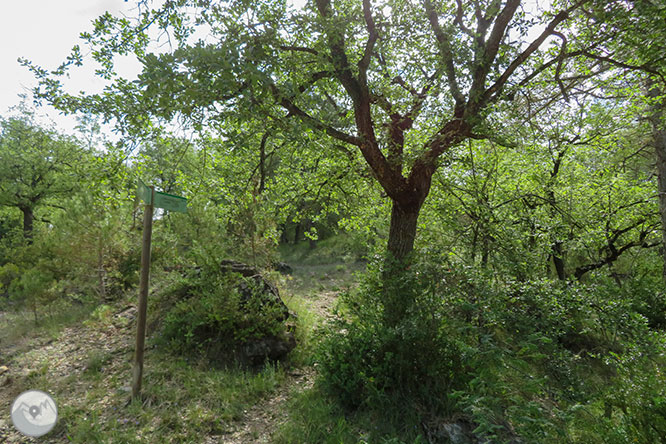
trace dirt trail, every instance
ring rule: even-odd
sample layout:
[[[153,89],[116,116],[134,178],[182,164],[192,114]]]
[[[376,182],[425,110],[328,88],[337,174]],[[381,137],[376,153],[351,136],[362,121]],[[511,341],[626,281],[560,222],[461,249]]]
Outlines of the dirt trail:
[[[134,332],[132,327],[136,309],[130,305],[116,311],[112,316],[112,322],[101,326],[96,324],[78,325],[65,328],[56,340],[43,338],[19,340],[11,344],[0,344],[0,443],[22,443],[43,442],[19,434],[12,425],[8,412],[14,399],[23,391],[31,388],[48,389],[44,387],[31,387],[31,381],[58,381],[58,387],[66,387],[67,393],[60,394],[65,401],[57,407],[82,408],[87,388],[83,373],[95,354],[106,356],[124,354],[123,359],[112,359],[104,365],[106,374],[130,374],[129,361],[133,350]],[[247,410],[242,417],[234,426],[231,433],[219,436],[208,436],[202,441],[208,444],[219,443],[240,444],[269,443],[273,435],[286,420],[287,403],[295,394],[312,387],[316,376],[313,368],[305,367],[288,369],[287,378],[272,396],[265,398]],[[321,291],[304,298],[309,309],[323,319],[330,318],[338,293],[333,291]],[[61,443],[69,442],[65,436],[51,436],[48,442]]]
[[[312,387],[315,377],[315,372],[310,368],[295,370],[288,374],[288,379],[278,390],[274,395],[257,404],[247,411],[243,419],[237,424],[237,428],[232,434],[221,437],[209,437],[207,444],[219,443],[232,444],[269,444],[273,435],[287,419],[286,410],[289,399],[297,393]]]

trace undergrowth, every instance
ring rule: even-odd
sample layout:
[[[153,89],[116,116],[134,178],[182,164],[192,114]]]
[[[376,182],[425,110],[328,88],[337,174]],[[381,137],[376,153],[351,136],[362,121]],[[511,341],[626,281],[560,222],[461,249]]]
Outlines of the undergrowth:
[[[309,401],[307,395],[292,406],[292,420],[283,432],[287,435],[318,433],[311,413],[326,407],[335,413],[340,430],[378,442],[389,439],[447,442],[449,428],[456,425],[468,438],[503,443],[518,439],[528,443],[587,443],[595,441],[607,443],[658,442],[666,435],[666,378],[661,370],[666,349],[664,334],[638,310],[640,293],[619,289],[615,284],[600,279],[587,285],[539,280],[517,282],[463,269],[449,269],[431,263],[417,263],[405,271],[378,264],[372,266],[358,289],[343,296],[338,320],[322,331],[317,360],[321,370],[319,388],[329,401]],[[337,430],[329,420],[328,430]]]

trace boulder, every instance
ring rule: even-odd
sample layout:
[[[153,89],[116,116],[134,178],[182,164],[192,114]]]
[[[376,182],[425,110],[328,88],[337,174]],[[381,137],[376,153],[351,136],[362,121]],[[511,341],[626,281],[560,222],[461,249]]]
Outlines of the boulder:
[[[277,287],[271,282],[264,278],[257,268],[237,261],[229,260],[223,260],[220,266],[222,272],[227,272],[237,273],[243,276],[237,287],[240,297],[241,309],[251,298],[259,296],[261,305],[269,307],[274,310],[278,321],[288,324],[289,319],[296,317],[289,310],[280,297]],[[254,365],[262,364],[267,359],[276,361],[283,358],[297,345],[293,333],[288,325],[283,337],[271,336],[249,340],[241,346],[236,356],[240,361]]]
[[[280,273],[289,275],[292,274],[293,270],[291,266],[283,262],[278,262],[274,264],[274,269]]]
[[[256,267],[236,261],[232,260],[223,260],[220,265],[221,272],[231,272],[238,273],[245,277],[252,277],[250,276],[260,275],[259,271]]]

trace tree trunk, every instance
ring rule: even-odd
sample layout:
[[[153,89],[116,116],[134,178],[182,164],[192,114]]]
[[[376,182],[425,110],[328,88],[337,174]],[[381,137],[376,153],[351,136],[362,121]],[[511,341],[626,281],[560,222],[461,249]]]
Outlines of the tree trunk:
[[[656,157],[656,163],[658,175],[659,208],[662,228],[662,249],[663,259],[662,278],[666,284],[666,127],[663,112],[666,105],[662,98],[663,94],[660,88],[653,84],[649,86],[648,98],[658,101],[653,106],[650,117],[653,131],[653,141]]]
[[[262,137],[260,145],[260,156],[259,169],[260,181],[258,191],[259,194],[263,193],[264,189],[265,189],[266,169],[265,163],[266,161],[265,148],[266,144],[269,134],[267,131]]]
[[[23,214],[23,228],[24,236],[28,241],[28,243],[32,243],[33,225],[34,219],[34,215],[32,207],[25,206],[20,208]]]
[[[104,245],[102,233],[101,228],[98,240],[98,275],[100,296],[102,301],[106,301],[107,297],[105,285],[104,252]]]
[[[393,259],[397,261],[402,261],[413,251],[417,228],[417,223],[421,205],[416,204],[405,206],[393,201],[392,208],[388,243],[387,248]]]
[[[551,246],[551,255],[557,273],[558,279],[562,281],[566,280],[565,263],[563,257],[563,250],[561,241],[555,241]]]

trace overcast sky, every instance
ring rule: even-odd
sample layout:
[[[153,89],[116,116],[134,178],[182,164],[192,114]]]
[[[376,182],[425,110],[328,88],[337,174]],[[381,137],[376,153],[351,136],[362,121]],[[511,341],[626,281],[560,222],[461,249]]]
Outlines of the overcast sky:
[[[91,30],[91,22],[106,11],[116,15],[123,12],[129,14],[134,2],[121,0],[0,0],[2,7],[0,15],[0,107],[0,116],[7,116],[9,107],[15,106],[20,103],[19,93],[27,93],[36,83],[31,73],[17,62],[18,57],[26,58],[43,67],[53,69],[65,60],[73,45],[80,43],[78,37],[81,32]],[[77,69],[77,75],[71,79],[70,84],[75,90],[96,91],[102,88],[102,82],[94,76],[93,69]],[[49,114],[64,131],[71,132],[75,120],[59,117],[57,112],[50,110]],[[48,111],[44,106],[39,112]]]

